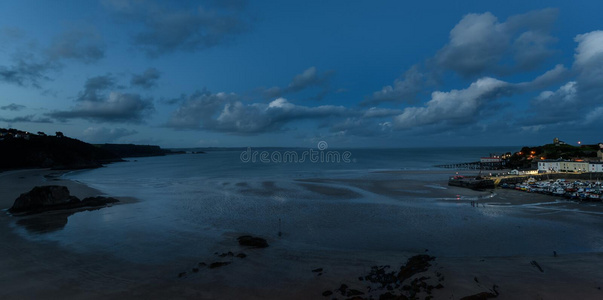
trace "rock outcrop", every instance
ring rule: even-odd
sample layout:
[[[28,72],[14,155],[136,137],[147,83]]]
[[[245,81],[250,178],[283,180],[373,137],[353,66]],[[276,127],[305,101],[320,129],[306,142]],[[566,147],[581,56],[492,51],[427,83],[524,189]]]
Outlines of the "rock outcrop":
[[[237,239],[240,245],[242,246],[246,246],[256,248],[264,248],[268,247],[268,244],[266,240],[262,238],[245,235],[246,236],[241,236]]]
[[[50,185],[48,186],[39,186],[35,187],[29,192],[21,194],[15,201],[13,205],[9,210],[10,213],[17,214],[23,213],[30,214],[53,210],[70,209],[86,207],[96,207],[118,202],[118,200],[110,197],[89,197],[81,200],[76,197],[71,195],[67,187],[55,185]]]

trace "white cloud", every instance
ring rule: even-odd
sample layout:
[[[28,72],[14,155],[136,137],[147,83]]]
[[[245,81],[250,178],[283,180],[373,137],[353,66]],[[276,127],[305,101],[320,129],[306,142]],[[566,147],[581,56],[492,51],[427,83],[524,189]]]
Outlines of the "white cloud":
[[[551,25],[555,21],[557,14],[557,9],[544,9],[510,17],[504,22],[499,22],[498,18],[489,12],[478,14],[469,14],[463,17],[459,23],[451,30],[448,44],[443,47],[437,54],[435,58],[436,63],[443,68],[452,70],[466,77],[489,73],[501,74],[532,69],[540,65],[554,52],[548,46],[557,40],[549,34]],[[510,65],[504,60],[511,57],[514,64]]]
[[[542,107],[540,108],[546,108],[551,106],[556,107],[562,106],[566,107],[569,105],[575,105],[577,101],[576,90],[576,81],[571,81],[562,86],[556,91],[544,91],[539,94],[534,100],[534,105]]]
[[[286,125],[296,120],[319,119],[344,116],[352,112],[342,106],[325,105],[312,107],[293,104],[284,98],[279,98],[268,103],[256,103],[246,104],[239,100],[239,95],[222,93],[213,94],[206,91],[194,95],[185,100],[173,114],[167,124],[168,127],[180,129],[204,129],[235,134],[254,134],[284,130]]]
[[[576,49],[575,58],[575,65],[581,67],[588,66],[592,61],[594,59],[600,60],[600,55],[603,54],[603,31],[594,31],[576,36],[575,41],[579,43]]]
[[[575,50],[574,60],[572,72],[575,78],[561,86],[556,90],[543,91],[530,102],[530,109],[531,114],[522,121],[524,124],[531,125],[556,126],[560,124],[575,126],[582,124],[592,124],[600,113],[600,109],[595,107],[600,104],[603,99],[603,57],[603,31],[593,31],[588,33],[577,35],[574,40],[578,43]],[[547,73],[543,77],[551,75]],[[553,73],[552,78],[557,77]],[[539,81],[540,77],[533,82]]]
[[[495,99],[505,94],[511,86],[509,83],[492,78],[487,77],[478,80],[465,89],[461,90],[452,90],[448,92],[443,92],[437,91],[432,93],[432,98],[423,107],[407,107],[403,113],[394,118],[393,126],[397,129],[408,129],[417,126],[436,124],[444,122],[448,124],[464,124],[473,121],[482,108],[488,104],[488,101]]]

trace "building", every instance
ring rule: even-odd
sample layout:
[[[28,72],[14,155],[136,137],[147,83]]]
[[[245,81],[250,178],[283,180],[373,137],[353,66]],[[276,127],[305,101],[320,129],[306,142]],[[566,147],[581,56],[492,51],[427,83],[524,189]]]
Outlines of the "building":
[[[554,137],[553,144],[556,146],[562,145],[566,145],[568,144],[564,142],[559,140],[560,139],[556,137],[555,139]]]
[[[589,168],[589,166],[588,162],[582,161],[564,161],[560,162],[560,169],[558,169],[562,172],[587,172]]]
[[[501,163],[502,161],[503,160],[499,157],[481,157],[480,160],[481,163]]]
[[[546,160],[539,161],[538,164],[538,171],[539,173],[546,172],[559,172],[561,169],[560,163],[563,161],[559,160],[545,159]]]
[[[591,172],[603,172],[603,162],[589,162],[588,171]]]

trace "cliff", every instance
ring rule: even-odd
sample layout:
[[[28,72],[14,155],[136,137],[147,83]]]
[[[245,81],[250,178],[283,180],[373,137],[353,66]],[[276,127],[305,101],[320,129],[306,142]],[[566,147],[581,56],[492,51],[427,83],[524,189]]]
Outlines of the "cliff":
[[[24,134],[6,135],[0,139],[0,169],[29,168],[78,169],[100,167],[104,163],[123,161],[119,156],[106,150],[99,148],[87,143],[60,135],[56,136],[37,135],[22,133]]]
[[[76,169],[95,168],[107,163],[123,161],[122,158],[128,157],[159,156],[182,153],[164,149],[158,146],[126,144],[110,144],[92,145],[79,140],[67,137],[60,132],[53,136],[39,132],[35,134],[14,129],[6,129],[0,128],[0,169],[35,168]]]

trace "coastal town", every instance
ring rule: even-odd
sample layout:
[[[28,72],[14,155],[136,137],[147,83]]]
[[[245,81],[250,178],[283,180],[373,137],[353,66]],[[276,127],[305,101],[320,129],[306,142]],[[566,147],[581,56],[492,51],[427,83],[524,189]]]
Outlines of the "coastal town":
[[[441,166],[481,170],[477,176],[462,176],[457,173],[449,179],[449,185],[481,190],[495,188],[497,187],[564,197],[568,199],[584,201],[603,201],[603,187],[601,183],[603,176],[603,142],[595,145],[587,145],[571,146],[555,137],[552,144],[531,148],[526,146],[519,152],[500,155],[491,155],[487,157],[481,157],[479,162]],[[483,170],[499,170],[499,172],[490,172],[482,174]]]

